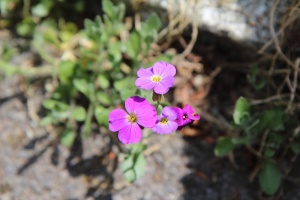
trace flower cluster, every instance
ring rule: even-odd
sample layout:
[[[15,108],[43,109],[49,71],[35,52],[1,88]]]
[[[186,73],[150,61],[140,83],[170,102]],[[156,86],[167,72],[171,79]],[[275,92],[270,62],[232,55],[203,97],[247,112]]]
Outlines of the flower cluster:
[[[196,120],[200,119],[199,115],[195,113],[193,108],[188,104],[183,108],[166,106],[162,110],[161,114],[157,117],[157,112],[154,106],[149,103],[146,99],[138,96],[129,97],[125,102],[125,110],[118,108],[111,111],[109,115],[109,129],[114,132],[119,131],[118,137],[121,142],[125,144],[130,144],[139,142],[142,137],[142,128],[151,128],[153,132],[160,134],[169,134]],[[153,90],[153,96],[160,96],[168,92],[170,88],[174,85],[174,77],[176,73],[176,70],[174,66],[168,63],[161,61],[155,63],[152,67],[145,69],[143,68],[139,69],[137,73],[138,77],[135,83],[136,86],[142,89],[149,90]],[[160,98],[156,98],[159,105]]]

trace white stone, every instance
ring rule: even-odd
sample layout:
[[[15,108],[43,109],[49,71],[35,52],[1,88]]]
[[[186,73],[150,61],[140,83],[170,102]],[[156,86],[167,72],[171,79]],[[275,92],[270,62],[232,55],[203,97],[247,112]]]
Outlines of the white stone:
[[[196,20],[200,28],[206,29],[216,34],[221,35],[225,33],[227,35],[231,38],[238,41],[258,42],[260,43],[264,42],[270,38],[269,23],[269,19],[270,11],[274,3],[273,1],[265,0],[144,0],[149,6],[154,8],[158,6],[163,9],[170,10],[174,15],[178,14],[181,10],[185,10],[184,13],[187,19]],[[282,14],[287,8],[288,4],[288,0],[282,0],[278,6],[275,16],[275,19],[279,19],[278,13]],[[132,0],[133,3],[140,1],[138,0]],[[192,2],[196,2],[193,7]],[[163,15],[166,13],[157,13]]]

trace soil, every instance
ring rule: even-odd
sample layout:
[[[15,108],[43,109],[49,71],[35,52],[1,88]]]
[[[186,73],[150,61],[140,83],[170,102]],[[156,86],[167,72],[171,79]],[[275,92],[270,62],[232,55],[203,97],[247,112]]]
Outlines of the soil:
[[[75,145],[70,150],[59,144],[49,130],[38,126],[31,114],[32,109],[40,110],[41,103],[45,98],[42,89],[36,88],[29,97],[22,88],[23,83],[21,77],[3,78],[0,83],[0,199],[5,200],[15,199],[20,200],[53,199],[78,200],[82,199],[117,200],[170,200],[174,199],[191,200],[245,200],[258,199],[260,195],[257,181],[249,182],[249,176],[253,170],[253,156],[243,148],[234,152],[233,157],[216,158],[213,153],[214,146],[218,136],[227,134],[204,116],[200,123],[176,133],[163,137],[157,134],[149,139],[149,150],[146,154],[147,165],[145,175],[132,184],[125,181],[118,167],[119,161],[116,154],[118,150],[116,144],[111,148],[105,149],[109,144],[118,142],[113,135],[95,133],[86,140],[77,139]],[[216,76],[205,98],[198,99],[197,109],[212,113],[216,118],[220,117],[229,118],[233,106],[236,99],[248,90],[243,84],[245,75],[225,70]],[[203,58],[202,62],[206,68],[204,72],[207,76],[222,63],[231,62],[248,62],[255,57],[244,56],[235,48],[231,51],[223,51],[231,47],[233,43],[216,43],[213,38],[211,43],[205,44],[198,40],[199,48],[195,49],[194,53]],[[282,199],[300,199],[300,194],[296,181],[285,180],[281,189]],[[291,177],[299,177],[299,170],[295,167],[291,173]],[[25,56],[21,54],[18,62],[21,63]],[[300,159],[295,161],[295,166],[300,165]],[[239,54],[238,58],[234,59]]]

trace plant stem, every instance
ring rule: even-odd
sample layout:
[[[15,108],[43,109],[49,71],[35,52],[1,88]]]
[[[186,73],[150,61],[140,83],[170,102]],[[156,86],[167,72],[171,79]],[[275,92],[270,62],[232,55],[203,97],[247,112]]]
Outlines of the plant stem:
[[[87,116],[85,121],[84,124],[84,128],[82,134],[83,138],[87,138],[90,134],[91,128],[92,116],[93,118],[94,105],[91,103],[88,108]]]
[[[13,65],[6,62],[0,60],[0,73],[4,73],[3,74],[8,76],[21,75],[26,77],[27,78],[40,77],[44,77],[49,76],[53,74],[55,70],[55,67],[51,65],[47,65],[39,67],[34,67],[29,69],[25,69],[19,66]]]

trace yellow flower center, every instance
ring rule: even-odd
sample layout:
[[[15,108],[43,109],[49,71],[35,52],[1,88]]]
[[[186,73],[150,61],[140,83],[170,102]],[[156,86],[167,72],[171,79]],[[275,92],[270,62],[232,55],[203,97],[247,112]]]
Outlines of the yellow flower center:
[[[156,82],[156,83],[161,81],[162,77],[157,75],[153,75],[152,77],[151,75],[151,81]]]
[[[167,124],[168,123],[168,119],[166,118],[162,118],[160,121],[161,124]]]
[[[127,118],[130,123],[134,123],[137,122],[137,118],[138,119],[136,115],[133,113],[132,113],[128,116],[127,117]]]

